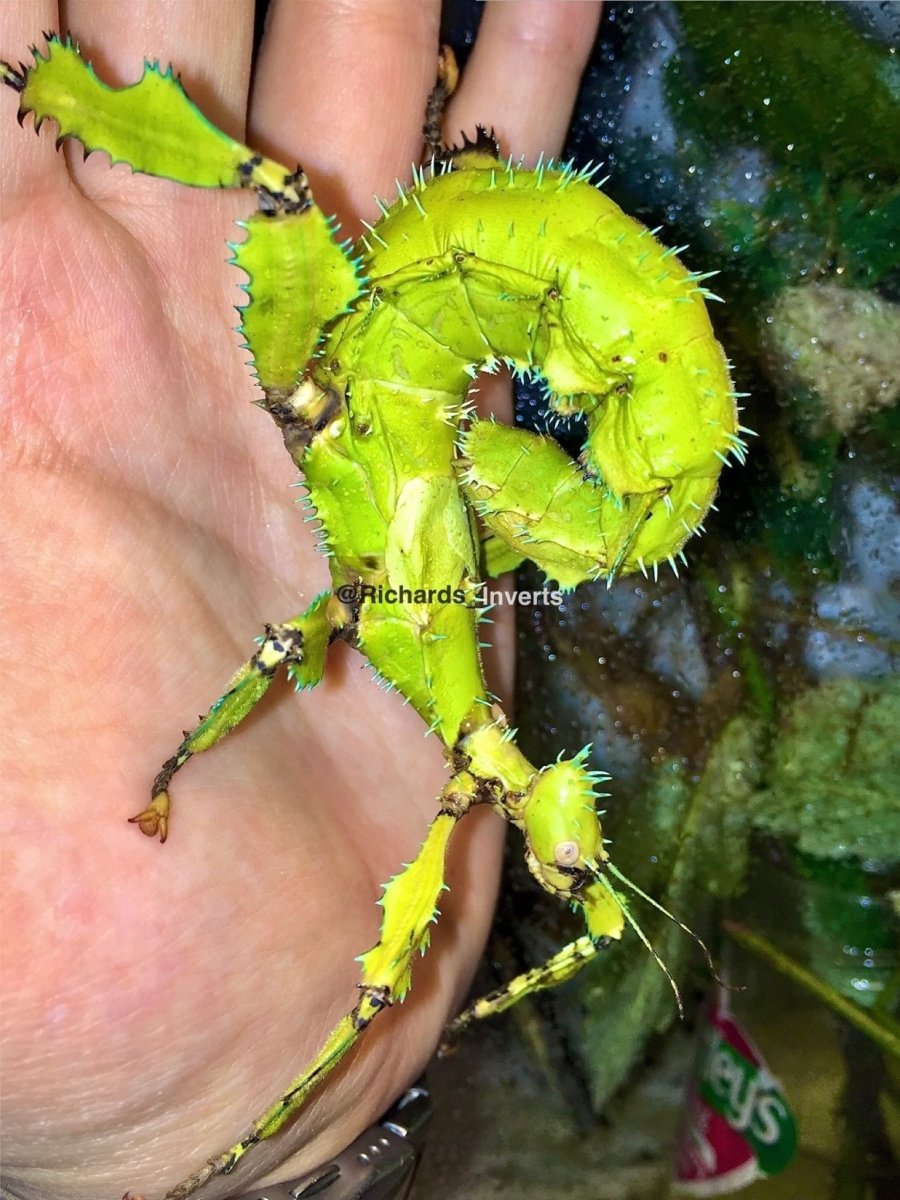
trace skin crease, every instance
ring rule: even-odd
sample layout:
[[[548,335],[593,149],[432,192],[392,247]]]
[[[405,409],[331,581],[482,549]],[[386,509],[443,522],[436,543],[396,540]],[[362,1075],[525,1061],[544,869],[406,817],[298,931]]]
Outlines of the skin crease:
[[[296,475],[274,427],[251,403],[256,393],[229,322],[242,276],[224,263],[233,220],[252,211],[251,197],[185,189],[54,148],[52,127],[17,129],[15,95],[2,88],[2,286],[0,322],[7,334],[0,413],[4,484],[1,559],[5,658],[2,991],[4,1183],[10,1197],[115,1200],[128,1188],[155,1198],[236,1137],[313,1054],[330,1026],[355,1003],[356,955],[377,940],[379,887],[420,845],[446,773],[439,744],[399,698],[376,689],[360,655],[333,647],[324,685],[301,698],[278,684],[241,729],[176,778],[170,839],[162,848],[125,822],[145,804],[153,774],[251,651],[263,623],[298,613],[328,579],[294,503]],[[424,104],[435,75],[439,5],[431,0],[275,0],[248,101],[253,9],[247,0],[73,0],[6,0],[0,11],[0,54],[17,62],[47,29],[71,29],[105,81],[122,84],[137,78],[144,55],[175,63],[192,98],[225,129],[308,173],[318,202],[357,233],[351,213],[373,219],[372,191],[387,194],[419,153]],[[235,1175],[212,1182],[201,1194],[220,1198],[310,1169],[349,1143],[420,1071],[464,995],[488,931],[497,881],[502,823],[476,811],[455,833],[442,919],[404,1007],[384,1014],[286,1132],[253,1151]],[[446,117],[448,133],[493,123],[505,148],[529,157],[558,151],[599,16],[598,3],[489,2],[470,63]],[[511,616],[491,629],[501,646],[491,685],[510,700]],[[509,401],[483,386],[481,395],[499,412]]]

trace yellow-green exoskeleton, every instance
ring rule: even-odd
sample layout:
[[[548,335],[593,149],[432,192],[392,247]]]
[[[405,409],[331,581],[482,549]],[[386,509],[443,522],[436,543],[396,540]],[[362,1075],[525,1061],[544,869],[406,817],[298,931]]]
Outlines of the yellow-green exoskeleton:
[[[140,83],[118,90],[102,85],[71,43],[52,37],[27,69],[0,65],[0,77],[20,93],[21,114],[56,121],[59,133],[143,172],[197,187],[253,189],[260,203],[233,249],[233,261],[248,277],[241,327],[264,399],[304,480],[333,584],[301,614],[266,628],[259,648],[158,774],[148,808],[133,819],[146,834],[167,838],[172,776],[190,757],[212,746],[247,716],[282,667],[300,688],[313,688],[323,676],[328,642],[341,635],[356,645],[382,679],[401,692],[443,744],[451,771],[419,855],[385,888],[380,941],[361,957],[360,996],[308,1066],[240,1140],[167,1194],[181,1200],[283,1126],[383,1008],[405,998],[415,953],[425,949],[443,882],[445,852],[457,822],[475,805],[488,804],[523,833],[529,870],[543,889],[583,910],[588,932],[549,961],[466,1010],[455,1029],[571,976],[631,921],[603,840],[587,751],[539,770],[524,757],[482,677],[477,590],[484,576],[530,560],[563,589],[671,562],[711,508],[723,462],[743,454],[727,363],[709,324],[702,281],[590,182],[593,172],[545,161],[530,169],[499,158],[488,137],[441,155],[419,170],[354,247],[336,241],[334,224],[314,204],[306,179],[234,141],[201,116],[170,71],[147,65]],[[550,407],[561,415],[583,413],[588,434],[577,462],[547,437],[477,419],[465,397],[475,375],[504,365],[544,379]]]

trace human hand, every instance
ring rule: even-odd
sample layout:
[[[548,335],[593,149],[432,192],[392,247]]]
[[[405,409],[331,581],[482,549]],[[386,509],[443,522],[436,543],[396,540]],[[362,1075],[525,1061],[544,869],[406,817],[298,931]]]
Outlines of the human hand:
[[[329,1027],[354,1003],[355,955],[377,940],[379,886],[418,850],[446,774],[439,747],[399,698],[380,693],[351,651],[333,647],[325,681],[311,696],[294,698],[277,685],[244,728],[175,779],[172,833],[164,851],[124,822],[145,805],[150,781],[186,726],[219,694],[266,621],[294,615],[328,582],[293,504],[295,473],[275,431],[250,403],[257,393],[227,322],[241,276],[224,262],[232,220],[253,211],[248,195],[194,191],[108,164],[15,128],[13,94],[2,100],[4,255],[1,321],[9,337],[5,374],[3,573],[8,654],[3,973],[4,1165],[10,1192],[68,1200],[111,1200],[129,1187],[155,1196],[230,1142],[314,1053]],[[64,21],[107,83],[136,80],[144,56],[174,63],[194,101],[219,125],[291,166],[299,158],[324,210],[372,217],[372,193],[388,194],[419,154],[424,106],[436,69],[439,4],[393,0],[275,0],[249,94],[254,9],[249,0],[112,2],[8,0],[0,15],[0,51],[14,59]],[[501,823],[479,811],[463,821],[453,843],[443,916],[407,1004],[383,1016],[290,1128],[249,1156],[241,1172],[207,1186],[208,1196],[233,1194],[255,1178],[296,1175],[341,1149],[418,1074],[465,989],[489,926],[498,869]],[[598,15],[595,3],[491,4],[446,124],[449,132],[493,123],[504,146],[527,156],[558,150]]]

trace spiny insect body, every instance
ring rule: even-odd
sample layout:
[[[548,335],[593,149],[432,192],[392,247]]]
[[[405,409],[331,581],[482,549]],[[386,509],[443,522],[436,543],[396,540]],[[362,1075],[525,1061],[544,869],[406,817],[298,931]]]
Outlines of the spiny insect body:
[[[588,768],[588,750],[538,770],[525,758],[483,678],[478,636],[480,579],[529,559],[562,588],[674,562],[712,504],[723,462],[744,455],[727,363],[710,327],[702,281],[591,183],[595,170],[541,160],[532,170],[500,157],[488,137],[430,158],[353,246],[336,240],[337,226],[315,206],[305,177],[253,152],[213,127],[191,103],[173,73],[148,64],[139,83],[119,90],[102,85],[71,43],[52,36],[29,68],[0,67],[3,80],[20,93],[20,115],[56,121],[60,134],[142,171],[193,186],[252,188],[260,200],[231,259],[249,278],[241,328],[264,399],[304,480],[334,585],[299,615],[266,628],[256,653],[157,775],[148,808],[133,819],[147,835],[168,835],[171,777],[190,757],[214,745],[251,711],[282,667],[299,688],[313,688],[323,676],[328,643],[339,635],[357,645],[386,686],[399,690],[443,743],[451,770],[420,853],[383,889],[380,941],[361,957],[360,999],[329,1035],[316,1057],[242,1138],[166,1195],[181,1200],[285,1125],[381,1010],[406,996],[415,954],[425,950],[443,884],[445,851],[458,821],[475,805],[488,803],[524,834],[527,864],[540,886],[583,911],[588,932],[544,964],[472,1006],[455,1021],[453,1031],[571,976],[634,920],[610,876],[626,882],[609,860],[595,804],[603,775]],[[473,377],[504,365],[544,380],[550,409],[561,418],[582,414],[588,432],[577,462],[548,437],[477,419],[466,396]],[[454,602],[420,600],[446,592]]]

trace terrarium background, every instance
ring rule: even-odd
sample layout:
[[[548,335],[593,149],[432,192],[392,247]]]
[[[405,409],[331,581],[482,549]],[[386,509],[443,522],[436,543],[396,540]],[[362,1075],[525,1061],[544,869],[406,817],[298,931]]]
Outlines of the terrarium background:
[[[896,934],[886,897],[895,886],[900,837],[897,662],[900,562],[897,526],[898,435],[900,66],[890,46],[900,43],[900,8],[885,3],[609,3],[585,79],[566,154],[608,164],[607,193],[671,245],[689,244],[683,259],[694,269],[722,271],[712,285],[725,301],[712,315],[748,401],[744,422],[758,431],[748,468],[727,471],[706,538],[689,546],[687,575],[580,589],[560,610],[526,611],[521,622],[517,720],[526,753],[544,762],[593,740],[596,760],[614,775],[606,822],[619,864],[690,923],[711,934],[731,966],[742,962],[717,934],[722,905],[736,909],[743,886],[779,861],[801,899],[764,930],[797,955],[835,943],[873,954],[815,963],[834,987],[886,1008],[897,991]],[[697,949],[679,932],[643,907],[639,914],[688,998],[688,1020],[678,1026],[669,985],[633,938],[573,984],[480,1029],[432,1073],[438,1108],[413,1200],[516,1197],[526,1200],[655,1200],[668,1195],[672,1147],[706,978]],[[766,1196],[819,1200],[896,1194],[897,1102],[881,1056],[844,1031],[823,1006],[817,1018],[833,1043],[810,1087],[794,1082],[803,1150],[796,1166],[762,1187]],[[511,847],[500,924],[478,987],[484,989],[543,958],[580,930],[523,876],[517,847]],[[875,900],[880,943],[842,918],[804,901],[807,886]],[[474,39],[480,4],[445,3],[445,35],[463,59]],[[785,999],[757,1016],[756,1040],[783,1039],[791,1005],[810,1003],[786,984]],[[542,429],[538,391],[518,394],[518,420]],[[851,1088],[859,1127],[843,1112]]]

